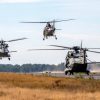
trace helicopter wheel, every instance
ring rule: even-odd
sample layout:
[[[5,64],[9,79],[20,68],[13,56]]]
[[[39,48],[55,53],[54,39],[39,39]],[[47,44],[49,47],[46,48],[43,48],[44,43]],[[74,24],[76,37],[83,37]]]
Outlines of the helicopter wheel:
[[[65,75],[69,74],[68,73],[68,71],[65,71]]]
[[[70,71],[70,75],[74,75],[73,71]]]
[[[86,73],[88,76],[90,72],[88,71]]]
[[[43,40],[45,40],[44,37]]]
[[[7,59],[10,60],[10,58]]]
[[[57,39],[56,34],[55,36],[56,41]]]

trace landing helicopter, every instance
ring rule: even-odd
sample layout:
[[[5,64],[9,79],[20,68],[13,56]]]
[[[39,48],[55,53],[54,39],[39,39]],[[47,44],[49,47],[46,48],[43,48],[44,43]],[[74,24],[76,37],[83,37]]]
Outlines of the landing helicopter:
[[[100,52],[96,51],[91,51],[91,49],[100,49],[100,48],[83,48],[82,45],[81,43],[81,46],[68,47],[64,46],[55,45],[51,45],[49,46],[59,47],[63,49],[30,49],[30,51],[35,50],[68,50],[65,60],[65,67],[66,67],[65,71],[65,75],[67,75],[69,73],[71,75],[73,75],[75,71],[77,74],[79,72],[86,73],[88,76],[90,72],[87,66],[89,64],[96,63],[100,63],[100,62],[93,62],[86,57],[88,57],[86,52],[89,51],[87,52],[99,53],[100,53]],[[90,61],[92,62],[87,62]]]
[[[52,37],[51,36],[55,37],[56,41],[57,40],[57,36],[55,34],[55,30],[59,30],[61,29],[56,29],[55,26],[56,21],[57,22],[61,22],[65,21],[76,20],[74,19],[70,19],[66,20],[54,20],[50,21],[36,22],[20,22],[23,23],[43,23],[41,24],[46,23],[46,26],[44,27],[43,34],[43,40],[48,39],[48,37]]]
[[[28,38],[18,38],[20,39],[15,39],[7,41],[1,40],[0,41],[0,59],[4,58],[5,57],[9,58],[7,59],[10,60],[10,53],[14,52],[18,52],[16,51],[9,51],[8,48],[9,47],[7,43],[8,42],[12,42],[26,39]]]

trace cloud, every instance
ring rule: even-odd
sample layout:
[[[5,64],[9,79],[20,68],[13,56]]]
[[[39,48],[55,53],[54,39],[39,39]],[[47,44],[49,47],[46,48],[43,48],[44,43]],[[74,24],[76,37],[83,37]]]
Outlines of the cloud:
[[[0,0],[0,3],[35,3],[45,1],[43,0]]]

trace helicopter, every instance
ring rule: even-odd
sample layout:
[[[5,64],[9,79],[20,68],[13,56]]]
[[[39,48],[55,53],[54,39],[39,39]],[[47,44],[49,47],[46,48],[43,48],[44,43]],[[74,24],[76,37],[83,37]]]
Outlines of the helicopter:
[[[29,49],[30,51],[35,50],[68,50],[65,60],[65,67],[66,67],[64,71],[66,76],[69,72],[70,75],[73,75],[75,71],[75,73],[83,72],[81,73],[87,73],[85,74],[89,75],[90,71],[87,66],[88,64],[99,63],[100,63],[100,62],[93,62],[87,58],[88,56],[87,57],[87,52],[100,53],[100,52],[96,51],[92,51],[91,49],[100,49],[100,48],[84,48],[83,49],[82,44],[81,42],[81,46],[76,46],[70,47],[55,45],[48,45],[50,46],[59,47],[62,49]],[[89,61],[91,62],[88,62]]]
[[[12,42],[26,39],[28,38],[18,38],[20,39],[15,39],[7,41],[5,41],[1,39],[0,42],[0,59],[4,58],[5,57],[9,58],[7,59],[10,60],[10,53],[14,52],[18,52],[16,51],[9,51],[8,48],[9,47],[7,43],[8,42]]]
[[[67,21],[74,20],[76,19],[70,19],[66,20],[56,20],[48,21],[34,22],[20,22],[23,23],[43,23],[41,24],[46,23],[46,26],[44,27],[43,34],[43,40],[48,39],[48,37],[52,37],[50,36],[55,37],[56,41],[57,40],[57,36],[55,34],[55,30],[62,30],[60,29],[56,29],[55,27],[55,23],[60,22]]]

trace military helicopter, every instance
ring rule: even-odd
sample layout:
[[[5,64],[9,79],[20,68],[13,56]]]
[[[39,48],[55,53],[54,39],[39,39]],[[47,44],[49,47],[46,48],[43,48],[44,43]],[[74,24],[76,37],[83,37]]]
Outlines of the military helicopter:
[[[48,37],[52,37],[51,36],[55,37],[56,41],[57,40],[57,36],[55,34],[55,30],[59,30],[61,29],[56,29],[55,27],[55,23],[58,22],[67,21],[74,20],[76,19],[70,19],[66,20],[57,20],[49,21],[35,22],[20,22],[23,23],[46,23],[46,26],[44,27],[43,34],[43,40],[48,39]]]
[[[88,68],[87,67],[88,64],[96,63],[100,63],[100,62],[93,62],[87,58],[87,53],[85,52],[89,51],[87,52],[99,53],[100,53],[100,52],[96,51],[92,51],[89,49],[100,49],[100,48],[84,48],[83,49],[82,44],[81,42],[81,46],[68,47],[64,46],[55,45],[51,45],[49,46],[59,47],[63,49],[30,49],[30,51],[35,50],[69,50],[67,53],[65,60],[65,67],[66,67],[65,71],[65,75],[67,75],[69,73],[71,75],[73,75],[75,71],[76,72],[82,72],[87,74],[88,76],[90,72]],[[92,62],[87,62],[90,61]]]
[[[9,58],[7,59],[10,60],[10,53],[14,52],[18,52],[16,51],[9,51],[8,48],[9,47],[7,43],[8,42],[12,42],[26,39],[28,38],[18,38],[20,39],[15,39],[7,41],[5,41],[1,39],[0,42],[0,59],[4,58],[5,57]]]

